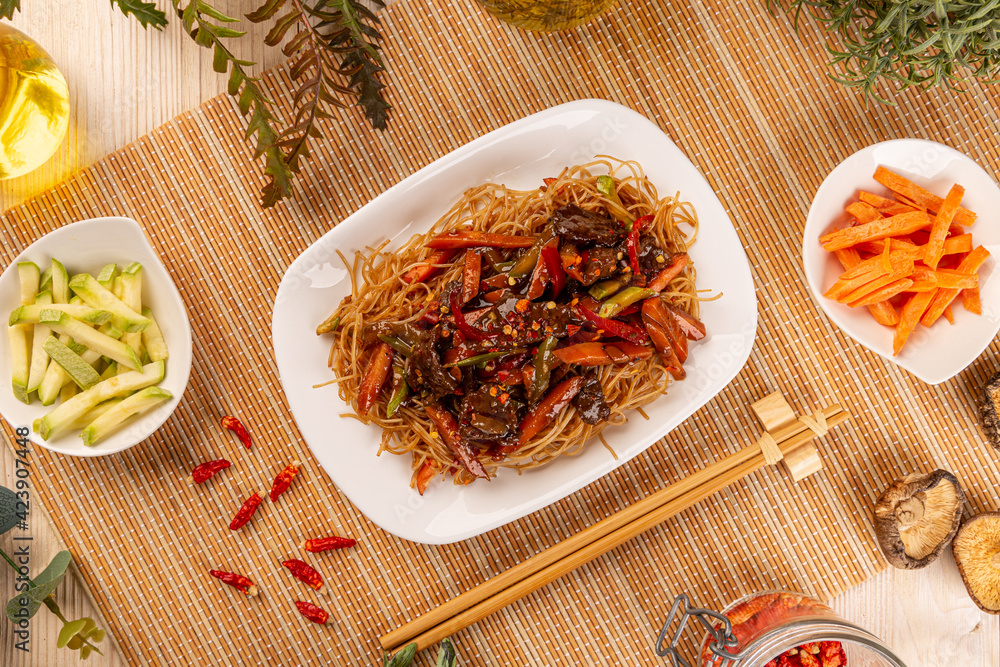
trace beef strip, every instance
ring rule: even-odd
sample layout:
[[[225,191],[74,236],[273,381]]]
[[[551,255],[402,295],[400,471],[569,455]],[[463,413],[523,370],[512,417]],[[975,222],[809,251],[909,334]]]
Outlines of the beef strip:
[[[607,420],[610,415],[610,409],[606,402],[601,383],[594,372],[589,372],[580,390],[574,397],[571,402],[584,422],[591,425]]]
[[[566,240],[585,246],[599,245],[611,247],[617,245],[626,234],[624,227],[617,221],[610,218],[585,211],[573,204],[569,204],[554,211],[549,220],[556,234]]]

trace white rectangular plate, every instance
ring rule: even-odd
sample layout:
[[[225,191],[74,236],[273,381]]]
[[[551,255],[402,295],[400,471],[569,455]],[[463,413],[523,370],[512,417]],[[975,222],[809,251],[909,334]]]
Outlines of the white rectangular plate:
[[[290,266],[277,292],[273,318],[273,338],[280,378],[299,428],[321,464],[341,490],[374,522],[395,535],[421,543],[444,544],[470,538],[546,506],[596,480],[648,448],[724,388],[748,359],[756,329],[756,300],[750,269],[739,239],[716,195],[693,165],[656,125],[629,109],[603,100],[582,100],[551,108],[496,130],[443,157],[383,193],[314,243]],[[696,268],[699,288],[723,293],[721,299],[703,304],[701,314],[710,335],[690,348],[686,381],[673,386],[668,395],[645,407],[649,421],[635,413],[625,425],[605,430],[605,437],[619,455],[617,460],[595,439],[577,457],[565,457],[521,475],[504,469],[492,481],[463,486],[434,482],[422,497],[410,488],[410,456],[376,455],[382,430],[339,415],[352,410],[340,400],[336,386],[312,388],[334,377],[326,366],[330,340],[315,335],[315,329],[351,290],[346,271],[335,251],[339,249],[346,257],[391,237],[395,245],[430,227],[469,187],[492,180],[517,189],[533,189],[565,167],[590,161],[597,153],[639,162],[662,196],[677,192],[696,207],[700,222],[699,237],[690,254]]]

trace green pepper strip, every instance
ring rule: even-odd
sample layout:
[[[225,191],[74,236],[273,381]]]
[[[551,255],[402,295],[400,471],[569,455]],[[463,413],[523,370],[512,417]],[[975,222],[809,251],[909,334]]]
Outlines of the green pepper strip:
[[[522,348],[511,350],[505,350],[485,353],[466,358],[456,362],[444,364],[444,368],[456,367],[460,368],[473,366],[508,355],[520,354],[526,351]]]
[[[616,293],[625,285],[624,281],[610,279],[594,284],[589,288],[588,293],[597,300],[602,300]]]
[[[405,401],[409,394],[409,390],[408,383],[404,377],[391,396],[387,405],[386,416],[390,418],[394,416],[401,404]]]
[[[658,293],[649,289],[632,286],[621,291],[602,303],[598,315],[603,318],[613,318],[624,309],[636,302],[656,295]]]
[[[509,276],[513,278],[520,278],[525,276],[532,272],[538,261],[540,254],[541,245],[539,243],[536,247],[530,248],[525,255],[518,259],[509,272]]]
[[[547,336],[539,345],[533,361],[534,369],[534,380],[530,400],[533,403],[540,399],[544,394],[548,387],[552,368],[555,357],[554,353],[558,340],[555,336]]]
[[[628,231],[631,231],[633,220],[622,202],[617,192],[613,177],[606,175],[602,175],[597,178],[596,184],[597,190],[616,206],[608,210],[618,221],[626,225]]]
[[[335,317],[329,318],[318,326],[316,331],[317,335],[326,334],[335,331],[339,325],[341,317],[339,315]]]
[[[412,347],[408,344],[399,338],[383,334],[378,336],[380,340],[390,346],[394,350],[405,356],[412,356]]]

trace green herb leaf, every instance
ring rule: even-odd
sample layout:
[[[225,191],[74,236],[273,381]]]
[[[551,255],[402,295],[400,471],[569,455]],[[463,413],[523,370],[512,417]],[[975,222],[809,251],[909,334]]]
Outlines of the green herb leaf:
[[[391,658],[384,655],[384,667],[409,667],[415,656],[417,648],[417,644],[415,642],[408,645],[399,651]]]
[[[69,622],[63,625],[57,639],[57,648],[63,648],[67,646],[71,638],[75,637],[83,631],[86,626],[87,618]],[[74,647],[79,649],[79,646]]]
[[[18,498],[15,492],[4,487],[0,487],[0,535],[4,534],[15,526],[19,521],[26,519],[26,508],[22,500]]]
[[[457,667],[457,654],[453,643],[450,638],[446,638],[442,641],[437,660],[436,667]]]
[[[15,11],[20,11],[20,0],[0,0],[0,17],[8,19],[12,19]]]
[[[141,0],[111,0],[112,4],[117,6],[123,14],[134,16],[140,23],[145,28],[152,26],[161,31],[167,24],[167,19],[166,14],[162,11],[158,10],[155,4],[151,2],[144,2]]]
[[[25,591],[20,592],[7,603],[6,612],[8,619],[15,623],[22,619],[30,619],[36,613],[43,602],[58,586],[66,575],[66,571],[72,559],[69,551],[60,551],[43,571],[34,578],[34,586]]]

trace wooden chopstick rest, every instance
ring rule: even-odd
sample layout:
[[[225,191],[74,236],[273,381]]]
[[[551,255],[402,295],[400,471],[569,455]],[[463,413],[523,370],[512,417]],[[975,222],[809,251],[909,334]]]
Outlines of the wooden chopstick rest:
[[[824,436],[829,430],[826,414],[820,409],[812,415],[797,416],[794,411],[779,391],[773,393],[753,403],[751,407],[766,430],[756,443],[761,450],[766,462],[772,466],[783,460],[794,481],[797,482],[819,471],[824,467],[815,444],[807,442],[792,450],[783,454],[773,433],[797,421],[802,423],[818,437]]]

